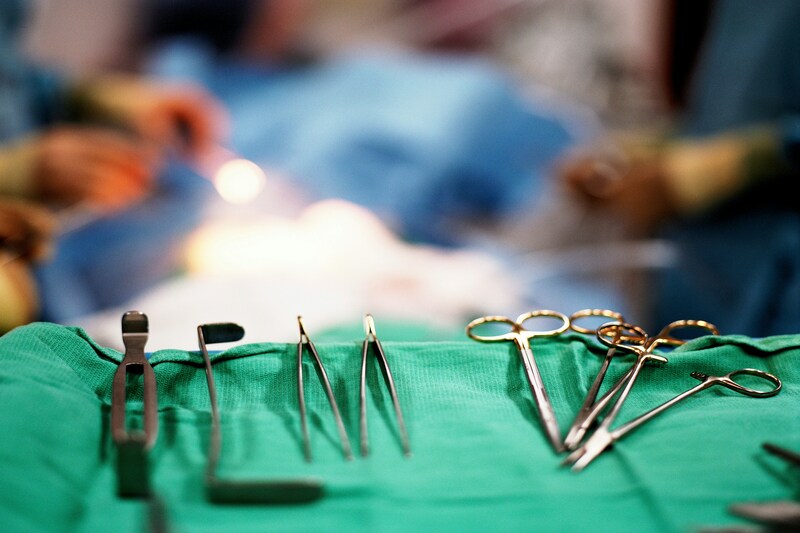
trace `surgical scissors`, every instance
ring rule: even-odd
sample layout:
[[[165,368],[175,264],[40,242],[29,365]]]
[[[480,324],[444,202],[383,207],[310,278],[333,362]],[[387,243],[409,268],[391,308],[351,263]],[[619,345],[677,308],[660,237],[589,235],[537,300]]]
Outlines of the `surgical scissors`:
[[[469,337],[480,342],[502,342],[511,341],[516,345],[537,409],[538,417],[549,441],[557,453],[563,450],[560,431],[553,408],[543,383],[541,375],[534,358],[530,345],[530,340],[537,337],[555,336],[564,332],[570,327],[570,321],[568,317],[561,313],[549,310],[535,310],[521,315],[515,320],[502,316],[485,316],[471,321],[466,328],[466,332]],[[557,328],[546,330],[528,330],[523,326],[526,321],[541,317],[558,319],[561,323]],[[475,333],[475,329],[485,324],[501,324],[505,326],[510,326],[511,330],[502,334],[492,335],[483,335]]]
[[[611,345],[608,349],[594,381],[588,390],[584,401],[577,414],[564,440],[563,446],[567,449],[572,449],[579,443],[582,436],[580,429],[585,420],[590,416],[602,383],[612,360],[616,353],[616,346]],[[620,313],[605,309],[585,309],[573,313],[570,317],[570,328],[577,333],[586,334],[595,334],[596,330],[588,329],[579,325],[580,319],[591,317],[602,317],[611,318],[620,323],[624,323],[624,318]],[[618,330],[618,335],[622,330]]]
[[[638,353],[631,346],[639,344],[645,350],[649,342],[651,352],[660,345],[664,344],[675,347],[686,342],[675,337],[670,332],[683,328],[694,327],[708,330],[711,334],[718,335],[718,330],[714,325],[704,321],[694,320],[679,320],[669,324],[655,337],[651,338],[639,327],[621,323],[621,327],[614,328],[615,323],[606,324],[597,329],[606,331],[614,329],[614,336],[606,335],[602,337],[598,334],[599,339],[615,350],[624,342],[623,350]],[[592,405],[579,424],[574,423],[565,440],[565,446],[567,450],[575,449],[601,414],[628,382],[637,365],[635,363],[617,382]],[[667,360],[659,356],[653,355],[644,362],[664,364]]]
[[[686,341],[675,337],[673,333],[677,330],[688,328],[702,328],[717,336],[718,330],[714,325],[702,320],[679,320],[666,325],[656,337],[648,337],[645,331],[639,327],[626,323],[611,323],[603,325],[598,329],[596,334],[599,340],[608,346],[632,352],[636,355],[636,360],[630,371],[619,381],[618,386],[624,381],[624,387],[611,411],[602,421],[596,433],[602,435],[608,432],[611,425],[620,411],[644,365],[649,362],[667,364],[667,358],[653,353],[656,348],[663,345],[673,347],[683,345]],[[562,464],[576,463],[572,468],[578,472],[592,459],[582,462],[582,455],[589,449],[594,434],[585,445],[567,458]],[[611,391],[604,396],[609,400],[613,395]],[[584,427],[588,427],[588,422],[584,422]]]
[[[699,372],[690,372],[691,376],[701,382],[697,385],[689,389],[642,415],[624,424],[617,429],[610,431],[607,425],[601,426],[592,436],[583,447],[575,452],[566,459],[565,463],[573,462],[572,471],[579,471],[583,469],[612,444],[643,424],[677,403],[703,390],[719,385],[741,394],[752,397],[770,397],[779,393],[782,387],[782,383],[779,378],[766,372],[750,368],[746,368],[733,371],[723,376],[712,376]],[[771,383],[774,387],[767,390],[759,390],[747,387],[737,382],[735,378],[744,375],[753,376]]]

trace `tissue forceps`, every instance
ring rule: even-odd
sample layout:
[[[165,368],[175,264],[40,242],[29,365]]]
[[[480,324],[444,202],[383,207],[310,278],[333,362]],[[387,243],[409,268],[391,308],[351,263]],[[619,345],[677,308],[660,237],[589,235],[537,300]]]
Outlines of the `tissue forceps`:
[[[701,391],[716,385],[720,385],[740,394],[752,397],[769,397],[778,394],[782,388],[782,384],[779,378],[766,372],[748,368],[733,371],[723,376],[712,376],[699,372],[690,372],[691,376],[700,381],[700,383],[644,414],[611,431],[607,425],[601,426],[592,436],[583,447],[568,457],[565,462],[573,462],[572,471],[579,471],[583,469],[612,444],[643,424],[677,403]],[[768,382],[774,387],[766,390],[759,390],[747,387],[737,382],[735,378],[744,375],[750,375]]]
[[[471,321],[466,328],[466,332],[469,337],[480,342],[515,342],[537,409],[537,415],[551,445],[558,453],[563,449],[560,432],[553,408],[543,383],[541,375],[534,358],[530,345],[530,340],[537,337],[555,336],[565,332],[570,326],[570,319],[561,313],[549,310],[536,310],[521,315],[515,320],[501,316],[485,316]],[[549,330],[529,330],[524,327],[524,322],[539,317],[555,318],[562,323],[557,327]],[[495,335],[483,335],[475,333],[474,329],[485,324],[501,324],[512,329],[506,333]]]
[[[150,494],[147,454],[157,439],[158,425],[157,389],[154,372],[146,357],[144,350],[148,337],[148,320],[146,315],[138,311],[128,311],[122,317],[122,336],[125,347],[125,354],[114,375],[112,385],[111,420],[112,436],[117,448],[117,491],[122,496],[146,496]],[[129,431],[127,427],[126,413],[127,393],[127,377],[129,373],[143,376],[143,431]]]
[[[578,412],[564,440],[564,449],[573,449],[580,441],[583,434],[580,429],[585,420],[591,416],[593,407],[597,398],[598,393],[611,362],[616,353],[616,346],[611,345],[608,349],[594,381],[588,390],[585,399]],[[602,317],[611,318],[622,324],[625,320],[621,314],[614,311],[603,309],[585,309],[573,313],[570,317],[570,328],[578,333],[585,334],[595,334],[597,330],[590,330],[579,325],[580,319],[588,317]],[[621,331],[617,330],[617,338]]]
[[[217,323],[197,326],[198,342],[203,357],[211,410],[211,431],[206,472],[206,488],[209,499],[215,503],[299,503],[312,501],[321,497],[323,492],[322,482],[314,478],[262,480],[230,480],[220,479],[216,473],[222,446],[221,426],[214,378],[207,344],[211,344],[237,341],[244,337],[244,329],[236,323]]]
[[[369,446],[366,404],[366,372],[367,358],[370,346],[374,346],[374,352],[378,361],[394,407],[402,449],[405,456],[410,457],[411,453],[410,442],[401,410],[394,380],[383,348],[377,336],[373,317],[368,313],[364,319],[364,325],[366,336],[362,346],[362,356],[360,380],[360,445],[361,455],[366,458],[369,454]]]
[[[329,380],[323,364],[313,343],[306,332],[302,317],[298,315],[297,319],[300,332],[300,340],[297,346],[297,385],[302,434],[303,434],[305,459],[309,462],[313,461],[309,432],[307,423],[302,361],[304,346],[307,346],[313,358],[320,381],[324,388],[334,416],[335,421],[342,445],[344,455],[347,460],[353,460],[352,450],[336,400]]]
[[[602,326],[598,329],[596,334],[599,340],[608,346],[635,353],[637,359],[629,373],[621,379],[625,384],[617,400],[609,413],[600,424],[596,433],[602,435],[608,432],[611,425],[620,411],[643,367],[646,363],[651,362],[666,364],[668,360],[662,356],[653,353],[656,348],[663,345],[670,346],[678,346],[687,342],[674,336],[673,332],[680,329],[696,327],[707,330],[716,336],[719,332],[714,325],[702,320],[679,320],[666,325],[656,337],[648,337],[644,330],[639,327],[626,323],[610,323]],[[563,461],[564,465],[573,463],[573,471],[579,471],[587,465],[593,458],[587,457],[585,461],[582,457],[590,448],[594,434],[585,445],[574,452]]]

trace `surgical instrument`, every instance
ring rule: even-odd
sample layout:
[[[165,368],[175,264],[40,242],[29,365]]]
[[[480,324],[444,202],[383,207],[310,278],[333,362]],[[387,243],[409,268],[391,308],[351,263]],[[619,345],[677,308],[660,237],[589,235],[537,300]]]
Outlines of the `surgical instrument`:
[[[578,412],[564,440],[563,445],[565,449],[573,449],[580,441],[581,436],[579,435],[581,426],[590,415],[606,373],[616,353],[616,346],[611,345],[608,349],[594,381],[588,390],[585,399]],[[591,317],[602,317],[611,318],[621,323],[625,320],[620,313],[609,310],[601,309],[585,309],[573,313],[570,317],[570,328],[574,331],[584,334],[595,334],[597,330],[590,330],[579,325],[580,319]]]
[[[592,436],[583,447],[572,454],[566,459],[565,463],[573,463],[572,471],[580,471],[612,444],[643,424],[677,403],[701,391],[716,385],[720,385],[740,394],[752,397],[770,397],[779,393],[782,387],[780,379],[773,375],[756,369],[747,368],[733,371],[723,376],[712,376],[699,372],[690,372],[691,376],[701,383],[612,431],[607,424],[603,424]],[[767,390],[760,390],[749,388],[737,382],[735,378],[746,375],[753,376],[771,383],[774,387]]]
[[[305,345],[313,358],[318,377],[325,390],[332,411],[340,438],[345,459],[353,460],[352,450],[332,388],[323,364],[313,343],[307,333],[301,316],[297,317],[300,334],[300,340],[297,345],[297,389],[305,456],[308,463],[313,460],[306,414],[303,373],[303,355]]]
[[[800,453],[795,452],[778,446],[768,442],[762,443],[762,448],[769,453],[778,457],[793,465],[800,466]]]
[[[360,381],[360,413],[359,417],[360,427],[360,449],[362,457],[367,457],[369,453],[369,444],[367,420],[366,391],[366,378],[367,358],[370,346],[372,346],[380,367],[394,407],[402,449],[405,456],[409,458],[412,454],[408,435],[403,417],[395,384],[385,353],[376,333],[374,320],[371,314],[366,314],[364,320],[365,338],[362,345],[362,355]]]
[[[515,320],[502,316],[485,316],[471,321],[466,328],[466,332],[469,337],[480,342],[500,342],[511,341],[516,345],[537,409],[538,417],[549,441],[556,452],[563,451],[560,431],[553,408],[543,383],[540,372],[536,364],[530,345],[530,340],[537,337],[555,336],[564,332],[569,328],[570,322],[568,317],[561,313],[549,310],[536,310],[521,315]],[[552,318],[561,322],[559,326],[553,329],[545,330],[529,330],[524,327],[524,322],[538,318]],[[486,324],[500,324],[512,328],[505,333],[493,335],[483,335],[475,333],[475,329]]]
[[[623,389],[609,414],[604,418],[596,432],[598,440],[602,439],[602,435],[608,432],[612,423],[620,411],[644,365],[649,362],[667,364],[667,359],[652,352],[661,345],[674,347],[686,343],[672,334],[677,330],[687,328],[699,328],[704,329],[716,335],[718,331],[714,325],[704,321],[696,320],[679,320],[666,325],[657,336],[650,338],[640,327],[625,323],[609,323],[597,329],[597,338],[609,347],[614,346],[618,349],[633,352],[636,356],[636,360],[628,376]],[[580,471],[591,459],[584,461],[580,458],[591,445],[594,434],[584,446],[569,456],[562,464],[575,463],[573,470]],[[612,331],[614,332],[613,338],[609,338]]]
[[[768,531],[783,531],[787,532],[800,530],[800,502],[789,500],[775,500],[775,501],[735,503],[729,506],[729,512],[737,516],[758,522],[769,527]],[[774,444],[765,442],[761,446],[767,452],[780,458],[793,467],[800,466],[800,455],[796,452],[780,447]]]
[[[145,355],[144,348],[148,338],[148,320],[146,315],[138,311],[128,311],[122,317],[122,336],[125,349],[125,354],[114,375],[112,384],[111,421],[112,436],[117,448],[117,490],[120,496],[131,497],[141,497],[150,495],[147,453],[157,440],[158,424],[157,389],[154,372]],[[126,414],[127,392],[127,378],[128,374],[143,375],[143,431],[129,431]]]
[[[711,334],[718,335],[718,330],[714,325],[704,321],[690,320],[674,321],[668,325],[654,338],[649,338],[643,329],[634,326],[618,328],[611,328],[613,322],[602,326],[597,330],[610,328],[615,330],[613,339],[608,336],[600,339],[616,351],[621,341],[627,345],[636,344],[645,345],[649,342],[653,343],[652,350],[662,344],[677,346],[686,342],[671,335],[674,330],[690,327],[696,327],[708,330]],[[629,381],[637,366],[635,363],[615,384],[594,403],[578,425],[571,428],[570,433],[565,441],[566,450],[573,450],[577,447],[602,413]],[[644,361],[648,363],[664,364],[667,360],[659,356],[655,356]],[[629,347],[626,351],[631,351]]]
[[[236,323],[216,323],[197,326],[198,343],[203,357],[211,409],[211,435],[209,443],[208,460],[206,472],[206,486],[208,498],[215,503],[299,503],[312,501],[321,497],[323,493],[323,485],[320,480],[313,478],[262,480],[225,480],[217,477],[217,469],[222,447],[221,425],[216,390],[210,357],[207,348],[207,344],[212,344],[238,341],[244,337],[244,329]]]
[[[748,529],[748,531],[779,533],[795,533],[800,530],[800,503],[790,500],[778,500],[776,501],[739,503],[730,505],[728,509],[731,514],[759,523],[768,529]]]

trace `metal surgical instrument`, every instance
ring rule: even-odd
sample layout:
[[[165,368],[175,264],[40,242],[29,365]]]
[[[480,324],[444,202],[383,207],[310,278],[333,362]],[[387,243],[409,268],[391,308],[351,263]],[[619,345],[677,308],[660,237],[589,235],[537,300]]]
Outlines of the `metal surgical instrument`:
[[[606,336],[606,340],[610,340],[609,351],[614,348],[614,352],[622,340],[627,344],[644,344],[651,342],[676,346],[686,342],[671,335],[673,330],[689,327],[698,327],[708,330],[711,334],[718,335],[718,331],[714,325],[704,321],[690,320],[683,320],[673,322],[667,326],[654,338],[650,339],[640,327],[614,328],[614,337]],[[576,420],[565,441],[566,450],[573,450],[577,447],[602,413],[627,383],[634,370],[635,364],[605,393],[590,407],[580,423]],[[662,364],[667,361],[654,358],[649,361]],[[612,325],[611,323],[597,329],[606,328]],[[657,340],[666,335],[667,339]]]
[[[215,503],[299,503],[312,501],[322,497],[323,485],[319,479],[311,478],[241,481],[219,479],[216,473],[222,446],[221,428],[215,383],[207,344],[234,342],[244,338],[244,329],[236,323],[216,323],[197,326],[198,342],[203,358],[211,408],[211,435],[209,443],[208,460],[206,472],[206,488],[209,499]]]
[[[128,311],[122,317],[122,336],[125,347],[125,354],[114,375],[112,385],[111,418],[112,438],[117,448],[117,490],[120,496],[131,497],[150,496],[149,471],[147,463],[147,454],[157,439],[158,425],[157,389],[154,372],[145,355],[144,348],[148,338],[148,320],[146,315],[137,311]],[[143,376],[143,431],[129,431],[126,414],[127,392],[127,377],[129,373]]]
[[[375,355],[378,361],[393,404],[402,448],[405,456],[410,457],[412,453],[409,440],[398,397],[394,380],[383,348],[377,336],[373,317],[368,313],[364,319],[364,327],[366,336],[362,346],[362,355],[360,381],[360,413],[359,417],[360,427],[360,449],[362,457],[367,457],[369,453],[369,444],[367,420],[366,391],[366,376],[367,360],[370,346],[373,346]]]
[[[616,346],[610,346],[602,363],[595,379],[587,392],[585,399],[576,416],[566,436],[563,444],[565,449],[572,449],[581,441],[580,429],[585,420],[591,416],[593,407],[597,398],[598,393],[611,362],[616,353]],[[580,334],[595,334],[597,330],[591,330],[579,325],[579,321],[583,318],[592,317],[602,317],[611,318],[621,323],[625,321],[621,314],[614,311],[603,309],[585,309],[573,313],[570,317],[570,329]]]
[[[298,315],[297,319],[300,332],[300,340],[297,345],[297,388],[305,457],[307,461],[311,462],[313,458],[307,421],[303,374],[303,355],[305,345],[313,358],[319,379],[324,388],[334,416],[335,421],[342,445],[344,455],[347,460],[353,460],[352,450],[332,388],[323,364],[313,343],[306,332],[302,317]]]
[[[715,335],[719,333],[714,325],[704,321],[696,320],[680,320],[671,323],[663,328],[656,337],[648,337],[644,331],[637,326],[625,323],[612,323],[601,326],[597,331],[597,338],[609,347],[613,346],[623,350],[633,352],[637,358],[628,376],[623,389],[609,414],[604,418],[596,432],[584,446],[569,456],[562,464],[569,464],[574,463],[573,470],[578,471],[585,467],[593,458],[584,455],[592,446],[593,439],[598,435],[596,442],[601,439],[603,434],[608,433],[610,426],[620,411],[645,363],[650,362],[665,364],[667,359],[652,352],[659,346],[678,346],[687,342],[674,336],[673,332],[680,329],[695,327],[705,329]]]
[[[789,500],[777,500],[775,501],[733,503],[728,509],[730,513],[762,524],[768,527],[767,531],[781,532],[800,531],[800,502]],[[763,443],[762,448],[769,453],[781,458],[793,467],[800,466],[800,453],[789,450],[770,443]]]
[[[762,444],[762,448],[769,453],[778,457],[795,466],[800,466],[800,453],[794,452],[771,443],[766,442]]]
[[[530,340],[537,337],[555,336],[564,332],[569,328],[570,322],[568,317],[561,313],[549,310],[536,310],[521,315],[515,320],[502,316],[485,316],[471,321],[466,328],[466,332],[469,337],[480,342],[502,342],[511,341],[516,345],[537,409],[537,415],[549,441],[555,451],[559,452],[563,450],[560,431],[553,408],[543,383],[540,372],[536,364],[530,345]],[[542,317],[556,319],[562,323],[557,328],[546,330],[529,330],[524,327],[524,323],[529,320]],[[475,333],[475,329],[485,324],[497,324],[510,327],[510,331],[495,335],[483,335]]]
[[[720,385],[740,394],[752,397],[769,397],[778,394],[782,387],[780,379],[773,375],[756,369],[747,368],[733,371],[723,376],[711,376],[698,372],[690,372],[691,376],[701,382],[697,385],[678,395],[655,408],[612,431],[605,425],[601,426],[587,442],[585,446],[568,457],[566,462],[573,462],[572,471],[580,471],[612,444],[643,424],[677,403],[701,391],[716,385]],[[767,390],[758,390],[747,387],[737,382],[735,378],[744,375],[754,376],[769,382],[774,387]]]

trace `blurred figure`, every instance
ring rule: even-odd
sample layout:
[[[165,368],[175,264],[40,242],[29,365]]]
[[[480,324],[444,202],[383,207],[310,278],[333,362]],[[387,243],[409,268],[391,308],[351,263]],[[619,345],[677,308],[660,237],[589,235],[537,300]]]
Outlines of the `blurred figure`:
[[[302,44],[301,39],[311,15],[314,1],[306,0],[146,0],[143,4],[142,29],[145,41],[150,43],[177,38],[186,38],[196,41],[198,45],[210,47],[214,54],[221,56],[234,56],[243,61],[263,65],[277,65],[293,62]]]
[[[756,4],[743,0],[720,0],[713,3],[708,28],[691,82],[683,126],[678,136],[650,134],[623,135],[613,139],[614,150],[609,153],[585,152],[565,162],[561,173],[567,185],[590,205],[619,214],[637,234],[661,232],[679,246],[681,264],[661,275],[657,301],[653,302],[654,319],[659,325],[678,318],[701,318],[711,320],[725,332],[758,336],[796,332],[800,326],[800,216],[797,199],[800,162],[800,64],[797,59],[800,48],[800,3],[787,0]],[[674,13],[682,13],[683,2],[677,0]]]
[[[415,45],[431,49],[454,51],[467,51],[480,52],[488,49],[492,38],[509,10],[522,2],[518,0],[402,0],[401,5],[405,8],[402,17],[407,20],[409,34],[407,38]]]
[[[232,149],[267,170],[273,183],[283,177],[309,201],[339,197],[370,208],[397,233],[411,240],[448,244],[462,243],[468,225],[488,226],[527,208],[539,190],[540,178],[554,158],[573,138],[556,110],[541,101],[523,98],[512,81],[490,62],[474,56],[362,51],[323,60],[303,51],[303,38],[311,2],[300,0],[255,0],[186,2],[178,0],[151,0],[145,26],[153,44],[149,68],[163,76],[196,81],[205,86],[226,105],[232,119]]]
[[[108,215],[131,207],[160,187],[159,174],[165,167],[165,155],[172,146],[189,156],[195,156],[207,148],[216,137],[215,124],[220,114],[215,103],[201,91],[185,87],[168,87],[122,75],[104,77],[73,83],[26,63],[18,48],[18,38],[26,16],[26,3],[22,0],[6,0],[0,6],[0,197],[25,199],[42,203],[59,210],[83,207]],[[2,201],[0,205],[0,236],[5,250],[13,256],[0,269],[1,285],[6,288],[3,304],[6,320],[2,329],[30,320],[38,311],[35,287],[30,278],[28,262],[42,258],[55,220],[33,205]],[[59,294],[42,294],[56,309],[61,304],[62,284],[82,290],[80,276],[74,276],[76,261],[61,262],[64,253],[82,256],[83,262],[100,262],[103,250],[92,249],[95,238],[110,228],[101,224],[85,233],[56,255],[53,264],[40,266],[39,281]],[[84,275],[91,277],[93,267],[80,266]],[[112,239],[124,242],[126,235],[116,232]],[[170,230],[167,224],[161,228],[167,234]]]

